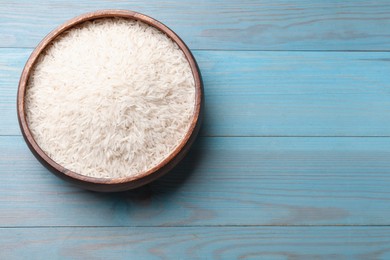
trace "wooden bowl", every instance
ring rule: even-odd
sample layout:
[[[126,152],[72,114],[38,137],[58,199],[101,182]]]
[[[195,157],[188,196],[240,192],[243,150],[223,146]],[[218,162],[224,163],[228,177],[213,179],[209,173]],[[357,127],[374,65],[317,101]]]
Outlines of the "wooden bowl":
[[[201,123],[201,114],[203,99],[203,85],[200,72],[197,64],[191,52],[182,40],[173,31],[163,24],[152,18],[142,14],[131,11],[119,10],[103,10],[82,15],[68,21],[51,32],[42,40],[32,53],[27,62],[22,72],[19,84],[17,98],[17,113],[20,127],[24,138],[28,146],[37,159],[48,169],[60,178],[70,182],[82,188],[95,191],[107,192],[122,191],[132,189],[146,184],[156,179],[169,171],[183,158],[190,148],[198,134]],[[125,18],[134,20],[138,20],[156,28],[163,32],[175,42],[183,52],[190,65],[193,75],[195,83],[195,106],[193,118],[189,129],[184,138],[175,150],[165,159],[155,167],[134,177],[116,178],[98,178],[85,176],[69,170],[53,161],[39,146],[34,139],[27,123],[25,107],[25,94],[30,74],[39,56],[52,41],[63,32],[86,21],[94,20],[101,18]]]

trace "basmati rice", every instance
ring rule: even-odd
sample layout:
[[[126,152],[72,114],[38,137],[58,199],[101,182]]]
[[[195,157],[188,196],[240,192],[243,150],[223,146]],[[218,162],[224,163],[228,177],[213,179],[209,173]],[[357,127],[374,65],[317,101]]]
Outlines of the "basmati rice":
[[[195,84],[190,66],[182,51],[168,36],[153,27],[138,21],[119,18],[103,18],[85,23],[64,33],[41,54],[29,78],[25,100],[28,125],[36,142],[46,154],[56,162],[66,168],[81,175],[103,178],[112,178],[136,176],[154,167],[171,154],[183,139],[189,128],[194,113],[195,99]]]

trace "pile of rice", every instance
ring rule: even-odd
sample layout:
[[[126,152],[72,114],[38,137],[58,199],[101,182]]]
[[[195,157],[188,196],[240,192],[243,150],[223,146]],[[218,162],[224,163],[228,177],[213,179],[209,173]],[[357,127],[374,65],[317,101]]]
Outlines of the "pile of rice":
[[[188,130],[193,117],[195,102],[195,84],[191,69],[183,53],[171,39],[160,31],[139,21],[123,19],[104,18],[85,23],[64,33],[50,45],[40,57],[30,76],[26,92],[26,110],[28,124],[37,143],[46,154],[56,162],[66,168],[81,175],[103,178],[110,178],[134,176],[146,171],[157,165],[171,154],[183,139]]]

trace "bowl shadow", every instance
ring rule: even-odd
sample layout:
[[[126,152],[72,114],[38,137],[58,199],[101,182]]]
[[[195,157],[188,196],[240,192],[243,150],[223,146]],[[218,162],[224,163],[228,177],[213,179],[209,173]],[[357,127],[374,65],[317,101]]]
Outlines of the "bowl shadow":
[[[102,199],[132,201],[133,203],[140,202],[145,202],[150,200],[154,197],[164,195],[164,197],[171,196],[187,181],[188,181],[195,171],[197,167],[202,160],[203,159],[202,148],[206,138],[198,137],[186,156],[169,172],[155,181],[135,189],[127,191],[110,193],[103,193],[87,191]]]

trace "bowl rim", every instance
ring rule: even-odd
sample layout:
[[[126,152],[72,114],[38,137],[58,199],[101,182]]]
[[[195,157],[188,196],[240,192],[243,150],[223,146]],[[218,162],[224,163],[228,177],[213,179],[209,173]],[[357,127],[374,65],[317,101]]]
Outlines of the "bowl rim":
[[[37,46],[33,51],[26,63],[22,72],[18,87],[17,100],[17,114],[21,130],[24,138],[29,147],[37,158],[47,167],[48,165],[53,170],[64,175],[72,180],[76,183],[87,183],[107,186],[108,185],[121,185],[132,182],[137,182],[137,187],[148,183],[163,174],[156,174],[165,167],[171,169],[184,155],[179,156],[182,150],[188,150],[196,135],[199,130],[201,107],[203,96],[203,85],[200,72],[196,61],[191,52],[182,39],[172,30],[162,23],[146,15],[134,11],[113,9],[106,10],[100,10],[83,14],[73,18],[67,21],[49,33]],[[62,166],[49,157],[40,147],[34,139],[27,122],[24,98],[25,100],[26,89],[30,75],[41,53],[59,36],[66,31],[85,22],[103,18],[122,18],[141,21],[163,32],[178,45],[183,52],[190,66],[195,82],[195,98],[194,111],[191,123],[186,134],[177,147],[162,161],[157,165],[150,169],[134,176],[130,176],[118,178],[103,178],[87,176],[74,172]],[[176,157],[180,157],[174,165],[169,166]],[[153,173],[157,176],[151,177]]]

